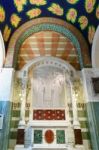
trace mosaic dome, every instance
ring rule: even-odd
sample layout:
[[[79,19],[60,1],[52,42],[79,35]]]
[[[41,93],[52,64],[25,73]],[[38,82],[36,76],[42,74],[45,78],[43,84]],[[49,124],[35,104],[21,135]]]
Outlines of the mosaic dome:
[[[54,0],[55,1],[49,0],[5,0],[1,0],[0,3],[0,29],[2,32],[5,43],[6,49],[7,51],[7,47],[11,36],[15,31],[20,26],[26,22],[32,19],[40,18],[41,17],[52,17],[61,19],[71,24],[72,24],[82,33],[86,40],[89,46],[89,47],[91,51],[91,46],[93,39],[94,34],[96,29],[99,22],[99,1],[97,0],[82,0],[84,1],[78,0],[60,0],[62,1]]]

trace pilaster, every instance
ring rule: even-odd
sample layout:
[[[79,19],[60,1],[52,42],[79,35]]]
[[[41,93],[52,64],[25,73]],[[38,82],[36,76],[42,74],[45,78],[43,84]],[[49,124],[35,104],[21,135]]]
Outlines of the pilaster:
[[[97,92],[96,91],[97,88],[99,88],[99,82],[98,84],[99,78],[99,69],[94,69],[88,68],[90,69],[84,68],[82,71],[83,80],[85,95],[85,99],[87,108],[87,112],[89,124],[89,126],[91,137],[91,141],[93,150],[99,150],[99,139],[98,141],[99,137],[99,115],[98,117],[99,113],[99,93]],[[96,83],[93,83],[93,79],[96,79],[94,80],[98,79],[97,80]]]

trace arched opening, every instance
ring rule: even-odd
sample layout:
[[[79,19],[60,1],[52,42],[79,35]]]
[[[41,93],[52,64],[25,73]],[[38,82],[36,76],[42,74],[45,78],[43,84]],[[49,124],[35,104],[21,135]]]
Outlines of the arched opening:
[[[20,138],[25,138],[24,143],[25,148],[31,147],[33,149],[38,148],[47,149],[51,149],[55,148],[59,149],[63,148],[64,149],[71,147],[71,150],[75,149],[75,144],[80,144],[82,148],[82,138],[79,120],[78,118],[77,107],[76,95],[74,91],[74,84],[77,79],[77,75],[75,70],[71,65],[64,61],[58,58],[52,57],[48,57],[44,56],[46,57],[39,57],[32,60],[27,64],[26,64],[23,68],[19,73],[22,85],[21,95],[20,99],[21,103],[20,118],[18,132],[18,139],[17,144],[21,144],[19,140],[20,131],[24,133],[24,137]],[[30,100],[29,117],[27,123],[25,123],[25,111],[26,101],[28,101],[28,96],[29,95],[31,95],[29,102]],[[72,110],[73,121],[71,121],[71,116],[70,111],[68,105],[71,104]],[[30,88],[27,96],[27,87],[28,83]],[[76,137],[77,139],[77,133],[79,133],[79,139],[77,142]],[[16,150],[18,150],[18,148],[16,144]],[[50,119],[50,124],[49,122]]]
[[[16,31],[13,35],[9,43],[7,56],[5,66],[8,67],[12,67],[16,68],[18,57],[19,53],[20,55],[20,50],[22,47],[24,42],[26,42],[26,39],[31,38],[32,38],[35,34],[37,38],[36,32],[38,34],[41,32],[45,33],[45,32],[49,31],[50,36],[52,31],[59,34],[60,36],[60,33],[63,37],[68,38],[75,48],[76,50],[77,57],[79,69],[84,68],[82,67],[89,66],[90,64],[90,59],[88,53],[88,46],[82,35],[74,26],[59,19],[57,19],[45,18],[47,17],[43,18],[34,19],[24,24],[16,30]],[[71,64],[75,63],[75,57],[71,58]],[[44,45],[44,40],[47,38],[41,38],[41,40],[43,40],[42,44]],[[64,55],[68,55],[68,51],[66,50]],[[70,47],[69,52],[70,54],[71,49]],[[55,53],[55,52],[52,48],[53,53]],[[22,58],[23,63],[24,63],[24,59]],[[35,51],[31,51],[34,53],[35,53]],[[66,57],[66,61],[68,61],[67,59]],[[75,67],[77,64],[76,62]],[[36,40],[35,44],[37,42]],[[72,57],[74,55],[73,53]],[[58,41],[57,43],[59,43]],[[53,56],[52,54],[51,56]],[[53,44],[53,41],[52,42]]]

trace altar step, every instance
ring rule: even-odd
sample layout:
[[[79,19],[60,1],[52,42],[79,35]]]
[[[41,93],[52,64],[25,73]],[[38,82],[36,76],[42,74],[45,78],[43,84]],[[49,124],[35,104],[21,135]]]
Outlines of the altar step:
[[[52,144],[54,145],[43,145],[37,146],[39,145],[35,145],[31,148],[34,150],[40,150],[38,149],[44,150],[42,149],[47,150],[57,150],[55,149],[60,150],[66,150],[66,146],[60,145],[56,145]]]
[[[36,147],[32,147],[24,148],[24,146],[20,145],[21,146],[17,145],[14,150],[74,150],[72,149],[73,148],[69,149],[65,147],[63,148],[59,147],[61,148],[57,147],[56,147],[51,148],[53,147],[49,148],[44,147],[46,148],[42,147],[43,148],[39,147],[38,148]]]
[[[56,147],[57,146],[53,147],[33,147],[23,148],[25,147],[21,145],[17,145],[14,150],[85,150],[83,146],[72,148],[74,147],[60,147],[62,146]]]
[[[32,148],[32,150],[69,150],[66,148]]]

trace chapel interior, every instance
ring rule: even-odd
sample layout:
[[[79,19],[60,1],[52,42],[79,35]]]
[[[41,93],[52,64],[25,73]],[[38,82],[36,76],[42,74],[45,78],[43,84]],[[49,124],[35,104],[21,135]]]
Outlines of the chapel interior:
[[[54,0],[17,0],[9,1],[1,0],[0,3],[0,150],[75,150],[99,150],[99,116],[98,118],[99,110],[99,0],[60,0],[62,1]]]

